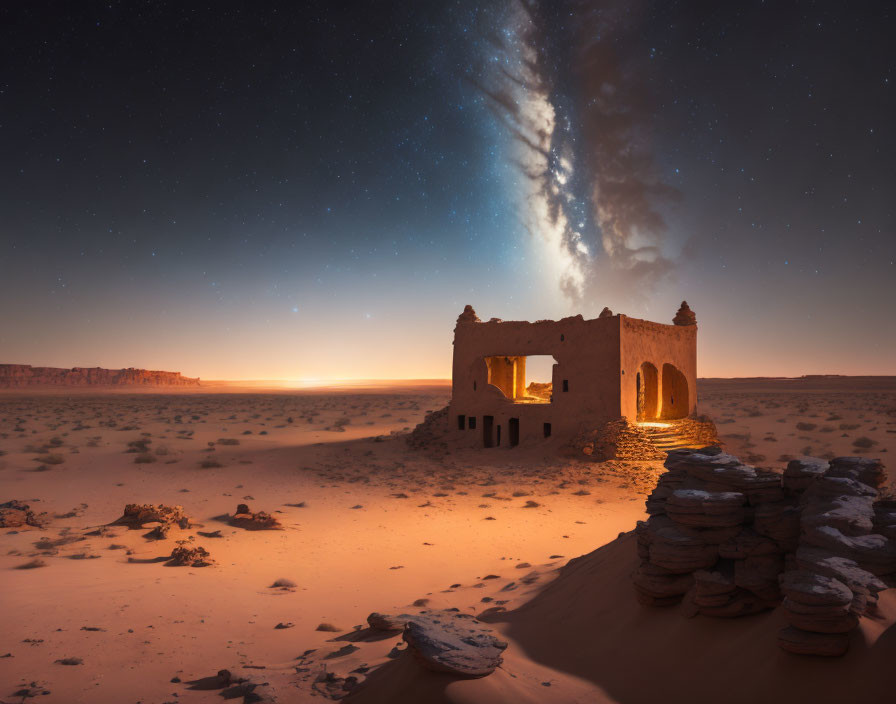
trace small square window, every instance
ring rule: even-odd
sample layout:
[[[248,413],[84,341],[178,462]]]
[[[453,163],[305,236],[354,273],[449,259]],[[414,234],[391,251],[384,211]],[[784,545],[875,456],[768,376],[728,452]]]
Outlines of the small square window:
[[[562,382],[562,391],[567,393],[569,389],[569,385],[568,380],[564,379]]]
[[[472,430],[476,429],[476,417],[472,416],[468,418],[468,429]]]
[[[457,416],[457,422],[459,431],[460,430],[464,430],[465,428],[465,423],[466,419],[465,415],[462,414]]]
[[[544,423],[543,426],[543,432],[544,438],[548,438],[551,436],[552,428],[551,423]]]

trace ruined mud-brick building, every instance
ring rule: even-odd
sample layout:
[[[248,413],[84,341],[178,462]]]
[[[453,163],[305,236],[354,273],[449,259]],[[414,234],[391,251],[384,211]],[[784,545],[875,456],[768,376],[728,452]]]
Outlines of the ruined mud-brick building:
[[[685,301],[669,325],[615,315],[606,308],[597,319],[586,320],[580,315],[555,321],[481,321],[469,304],[458,318],[454,338],[452,399],[448,410],[455,439],[463,445],[487,447],[526,445],[543,442],[548,438],[571,438],[584,430],[622,419],[635,423],[692,417],[696,408],[696,318]],[[527,358],[546,355],[553,358],[549,381],[531,383],[527,382]]]

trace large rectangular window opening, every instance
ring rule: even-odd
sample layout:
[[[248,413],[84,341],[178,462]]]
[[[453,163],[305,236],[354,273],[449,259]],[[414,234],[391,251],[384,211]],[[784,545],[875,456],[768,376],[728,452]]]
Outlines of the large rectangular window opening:
[[[542,404],[551,403],[553,390],[553,373],[556,360],[552,355],[510,356],[500,355],[485,358],[488,370],[488,383],[497,388],[509,399],[517,403]]]

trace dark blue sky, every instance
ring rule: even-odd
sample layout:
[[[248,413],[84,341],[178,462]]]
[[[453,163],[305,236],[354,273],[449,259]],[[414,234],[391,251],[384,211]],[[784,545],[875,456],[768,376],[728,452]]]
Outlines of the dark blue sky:
[[[895,373],[894,135],[896,105],[891,13],[885,4],[787,3],[558,2],[542,5],[465,1],[446,3],[3,3],[0,16],[0,362],[169,368],[209,378],[447,377],[453,322],[466,302],[484,318],[533,319],[612,310],[668,323],[684,297],[699,316],[701,375]],[[534,128],[544,147],[520,142],[520,133]]]

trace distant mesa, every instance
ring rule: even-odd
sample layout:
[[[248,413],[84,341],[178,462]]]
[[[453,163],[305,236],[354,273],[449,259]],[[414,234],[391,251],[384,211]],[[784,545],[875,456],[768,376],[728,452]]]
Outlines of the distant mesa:
[[[122,369],[87,368],[77,367],[69,369],[12,364],[0,364],[0,388],[17,388],[57,386],[72,387],[108,386],[175,387],[200,386],[200,378],[190,378],[182,376],[179,372],[158,371],[132,368]]]

